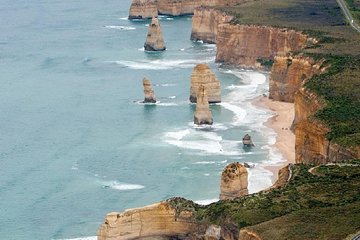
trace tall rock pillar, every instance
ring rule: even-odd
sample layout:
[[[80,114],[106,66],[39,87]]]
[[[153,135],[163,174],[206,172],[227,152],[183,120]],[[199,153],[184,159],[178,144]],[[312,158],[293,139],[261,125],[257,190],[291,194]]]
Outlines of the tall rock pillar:
[[[232,163],[226,166],[222,173],[221,179],[220,192],[220,200],[225,200],[230,199],[230,200],[238,197],[243,196],[248,194],[248,173],[246,167],[237,162],[238,163]]]
[[[194,123],[198,125],[207,124],[212,125],[213,123],[212,115],[210,109],[209,110],[209,105],[207,95],[205,90],[205,86],[201,85],[198,91],[197,98],[196,110],[194,116]]]
[[[143,82],[144,91],[144,95],[145,97],[143,102],[146,103],[156,103],[156,99],[153,88],[152,87],[150,80],[144,77]]]
[[[161,29],[160,24],[158,20],[158,18],[153,17],[151,23],[148,28],[148,32],[145,44],[144,45],[145,51],[161,51],[166,50],[166,48]]]

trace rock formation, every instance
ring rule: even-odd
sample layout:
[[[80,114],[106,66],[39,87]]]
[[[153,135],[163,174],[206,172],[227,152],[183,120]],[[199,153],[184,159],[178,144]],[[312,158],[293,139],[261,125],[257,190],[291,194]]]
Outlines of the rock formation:
[[[229,22],[234,18],[219,10],[212,8],[203,7],[199,7],[194,10],[194,15],[192,18],[192,25],[191,40],[197,41],[201,40],[206,43],[216,43],[217,31],[218,25]]]
[[[294,98],[295,92],[301,88],[302,84],[312,77],[312,76],[321,72],[321,62],[315,63],[311,58],[299,57],[294,57],[276,56],[272,67],[271,72],[269,79],[269,98],[273,99],[277,101],[290,102],[294,102]]]
[[[180,211],[171,206],[168,201],[157,203],[145,207],[127,210],[124,213],[114,212],[107,214],[104,222],[97,231],[98,240],[123,240],[145,238],[161,239],[162,238],[167,239],[173,237],[178,237],[183,236],[196,230],[196,225],[192,219],[192,212],[184,210]]]
[[[242,140],[244,147],[253,147],[254,145],[251,139],[251,136],[248,134],[246,134],[243,138]]]
[[[234,25],[225,23],[218,26],[217,33],[217,48],[216,61],[239,66],[253,68],[260,68],[261,66],[259,59],[274,59],[275,56],[284,56],[291,51],[299,51],[307,44],[309,40],[307,36],[299,32],[293,30],[281,29],[263,26],[241,25]]]
[[[158,16],[157,3],[157,1],[155,0],[132,0],[132,1],[129,12],[129,19],[146,19],[156,17]]]
[[[153,17],[151,23],[148,28],[148,32],[145,44],[144,45],[145,51],[162,51],[166,49],[165,44],[162,33],[160,25],[158,18]]]
[[[244,166],[239,163],[232,163],[228,165],[227,165],[223,171],[222,174],[221,178],[220,195],[220,200],[232,199],[243,196],[248,194],[248,174],[247,170]]]
[[[295,130],[295,163],[318,164],[322,164],[332,162],[339,162],[350,159],[358,158],[360,155],[360,147],[349,149],[342,147],[326,138],[326,134],[331,130],[322,122],[313,117],[318,110],[322,109],[325,105],[325,101],[312,92],[301,87],[300,90],[295,93],[295,118],[293,123]]]
[[[156,98],[151,84],[150,80],[144,77],[143,81],[144,95],[145,97],[143,102],[146,103],[156,103]]]
[[[241,229],[239,235],[239,239],[237,240],[262,240],[257,234],[246,229]]]
[[[207,124],[212,125],[213,123],[212,115],[210,110],[206,91],[204,86],[202,84],[199,88],[197,96],[196,110],[194,116],[194,123],[198,125]]]
[[[216,77],[214,73],[211,70],[208,65],[204,64],[199,64],[194,67],[191,77],[190,98],[191,103],[192,101],[194,104],[197,100],[196,96],[200,86],[202,85],[205,86],[205,90],[208,98],[209,103],[216,103],[221,102],[221,87],[220,82]]]

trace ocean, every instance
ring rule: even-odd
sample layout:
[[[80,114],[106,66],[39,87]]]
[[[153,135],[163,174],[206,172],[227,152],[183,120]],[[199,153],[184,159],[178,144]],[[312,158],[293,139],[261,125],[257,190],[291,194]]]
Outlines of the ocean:
[[[268,77],[266,73],[225,66],[215,63],[216,45],[190,41],[191,25],[191,16],[177,17],[160,17],[167,50],[160,53],[147,53],[143,49],[149,21],[131,21],[127,19],[130,0],[77,1],[43,0],[17,1],[3,0],[0,9],[0,239],[95,239],[96,231],[107,213],[142,206],[176,196],[181,196],[196,201],[202,205],[218,200],[221,170],[228,164],[235,161],[255,164],[255,168],[249,170],[249,191],[253,193],[271,186],[272,173],[263,167],[281,162],[283,158],[273,146],[276,134],[262,123],[275,114],[269,110],[257,108],[250,103],[253,99],[268,92]],[[212,127],[199,127],[192,124],[195,105],[189,103],[190,77],[193,67],[199,63],[208,63],[222,84],[222,103],[211,105],[214,122]],[[140,102],[144,99],[142,81],[144,76],[148,77],[153,85],[159,103],[147,105]],[[250,150],[242,148],[242,138],[247,133],[252,136],[255,146]]]

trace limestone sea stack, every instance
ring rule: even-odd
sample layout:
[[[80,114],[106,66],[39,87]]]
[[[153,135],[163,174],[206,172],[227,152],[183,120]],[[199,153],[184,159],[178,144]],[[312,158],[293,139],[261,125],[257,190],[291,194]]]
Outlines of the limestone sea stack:
[[[148,32],[145,44],[144,45],[145,51],[162,51],[166,49],[165,44],[162,33],[159,21],[158,22],[158,18],[154,17],[153,16],[151,23],[148,28]]]
[[[209,104],[210,103],[216,103],[221,102],[221,86],[220,82],[216,77],[207,64],[199,64],[194,67],[191,77],[190,98],[189,98],[192,103],[193,103],[197,102],[196,95],[197,97],[197,92],[199,88],[201,85],[205,86],[205,90],[207,94]]]
[[[171,206],[169,202],[164,201],[164,202],[157,203],[140,208],[127,210],[124,212],[114,212],[107,214],[104,222],[97,231],[97,240],[118,240],[143,239],[181,239],[180,237],[196,230],[196,225],[192,219],[192,212],[184,210],[180,211]],[[180,238],[175,238],[176,235]]]
[[[130,7],[129,14],[129,19],[147,19],[158,16],[157,3],[157,1],[155,0],[132,0],[132,3]]]
[[[196,110],[194,116],[194,123],[198,125],[207,124],[211,125],[213,124],[213,120],[211,112],[209,108],[208,98],[207,97],[206,93],[205,86],[201,85],[199,88],[197,96]]]
[[[243,142],[244,147],[253,147],[254,145],[252,141],[251,136],[248,134],[246,134],[243,138],[242,140]]]
[[[152,85],[150,81],[150,80],[144,77],[143,82],[144,91],[144,95],[145,97],[143,102],[146,103],[156,103],[156,99],[153,88],[152,89]]]
[[[221,179],[220,192],[220,200],[225,200],[229,199],[230,200],[239,197],[244,196],[248,194],[248,173],[246,167],[237,162],[236,163],[232,163],[226,166],[222,173]]]

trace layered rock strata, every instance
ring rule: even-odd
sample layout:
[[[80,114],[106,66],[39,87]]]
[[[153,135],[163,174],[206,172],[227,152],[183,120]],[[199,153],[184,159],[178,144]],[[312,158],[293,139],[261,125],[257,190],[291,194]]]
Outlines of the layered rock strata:
[[[201,85],[199,88],[197,95],[196,112],[195,110],[194,119],[194,123],[198,125],[206,124],[211,125],[213,124],[213,120],[211,112],[209,108],[209,105],[207,95],[205,88],[205,86]]]
[[[191,77],[190,98],[189,98],[192,103],[194,103],[197,101],[197,97],[198,91],[200,86],[205,86],[205,89],[209,104],[210,103],[216,103],[221,102],[221,86],[220,82],[216,77],[214,73],[211,70],[208,65],[204,64],[199,64],[194,67]]]
[[[276,56],[271,71],[269,79],[269,98],[273,99],[277,101],[290,102],[294,102],[295,92],[299,90],[303,83],[309,79],[316,74],[320,73],[322,70],[320,67],[322,62],[316,63],[310,58],[306,57],[294,57]]]
[[[98,240],[121,240],[145,238],[160,239],[170,239],[173,237],[177,237],[177,239],[189,233],[195,232],[197,230],[197,226],[192,219],[192,211],[179,211],[174,208],[167,202],[161,202],[140,208],[127,210],[124,213],[114,212],[107,214],[105,221],[100,227],[97,233]]]
[[[273,27],[262,26],[244,25],[220,24],[217,29],[217,48],[216,61],[239,66],[251,68],[261,68],[260,60],[264,59],[269,60],[273,59],[277,56],[285,56],[291,51],[298,51],[305,47],[309,40],[307,36],[299,32],[293,30],[273,28]]]
[[[227,165],[223,171],[221,176],[220,195],[220,200],[234,199],[235,198],[243,196],[248,194],[248,173],[246,167],[245,167],[239,163],[232,163],[228,165]]]
[[[157,18],[153,17],[151,23],[148,28],[148,32],[145,44],[144,45],[145,51],[162,51],[166,49],[165,43],[164,41],[162,32],[160,24]]]
[[[296,163],[317,164],[315,165],[333,162],[340,162],[346,160],[357,158],[360,156],[360,148],[352,149],[347,149],[327,139],[326,136],[330,129],[322,122],[314,118],[315,113],[317,112],[325,106],[325,101],[312,92],[304,88],[301,88],[295,95],[295,118],[293,123],[295,130],[295,159]]]
[[[154,91],[151,84],[150,80],[144,77],[143,81],[144,95],[144,103],[156,103],[156,97],[154,93]]]
[[[155,0],[133,0],[130,7],[129,14],[129,19],[146,19],[156,17],[158,16],[157,1]]]
[[[234,18],[219,10],[213,8],[203,7],[199,7],[194,10],[194,15],[192,18],[192,25],[191,40],[196,41],[201,40],[206,43],[216,43],[217,34],[218,30],[218,26],[221,24],[230,22]]]

